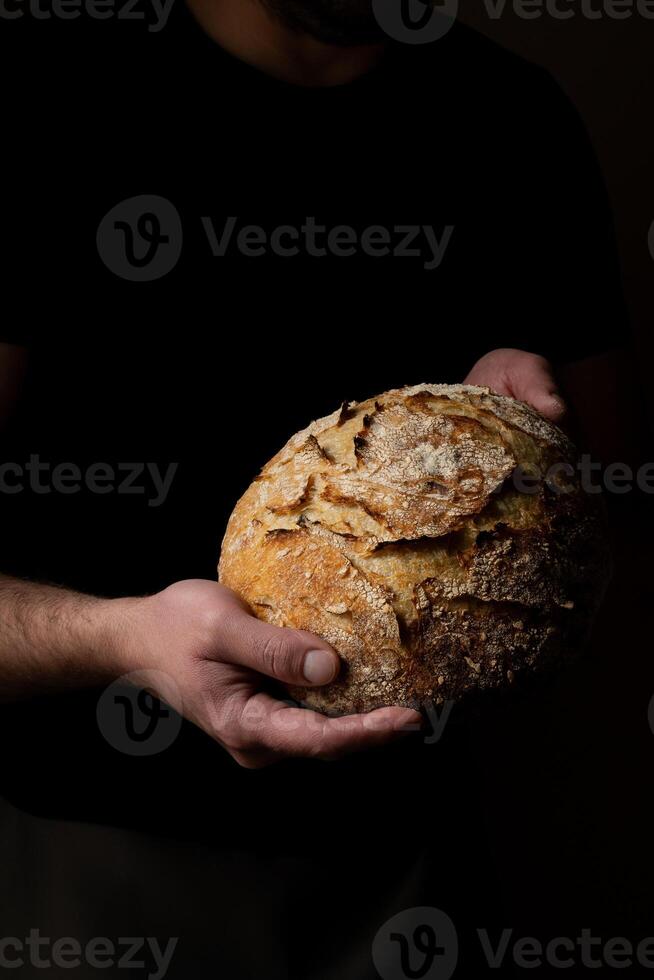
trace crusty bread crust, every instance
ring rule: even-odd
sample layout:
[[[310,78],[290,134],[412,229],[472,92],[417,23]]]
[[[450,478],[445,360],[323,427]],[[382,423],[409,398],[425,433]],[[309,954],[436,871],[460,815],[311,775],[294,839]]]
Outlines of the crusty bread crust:
[[[332,644],[344,661],[339,679],[325,689],[291,691],[301,703],[331,715],[395,704],[415,706],[459,699],[470,690],[503,686],[518,672],[571,654],[583,644],[607,582],[609,562],[598,500],[582,492],[577,473],[555,464],[575,464],[575,450],[566,435],[526,405],[479,387],[425,385],[391,391],[364,402],[348,404],[296,434],[266,466],[239,501],[228,523],[219,565],[220,581],[240,594],[259,618],[277,625],[312,631]],[[515,486],[519,466],[523,487]]]

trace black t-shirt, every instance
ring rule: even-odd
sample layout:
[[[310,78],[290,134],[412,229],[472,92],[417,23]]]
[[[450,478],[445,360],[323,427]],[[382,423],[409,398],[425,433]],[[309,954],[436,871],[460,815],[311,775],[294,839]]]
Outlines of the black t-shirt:
[[[2,493],[4,571],[107,595],[149,593],[183,577],[214,577],[222,532],[232,507],[253,476],[292,433],[341,403],[405,384],[461,380],[482,353],[504,345],[544,353],[557,362],[578,359],[622,343],[623,314],[606,200],[596,165],[577,115],[548,76],[458,25],[433,46],[391,45],[383,64],[355,83],[332,89],[304,89],[276,81],[229,56],[202,33],[180,2],[160,33],[136,23],[65,21],[7,23],[1,47],[7,105],[2,241],[4,338],[33,348],[24,394],[6,441],[5,458],[24,466],[33,454],[50,467],[71,462],[83,473],[100,462],[127,478],[130,463],[176,468],[170,489],[161,501],[145,467],[132,484],[144,492],[39,492],[28,484],[21,493]],[[108,744],[96,725],[97,691],[3,708],[6,867],[22,862],[5,928],[20,936],[38,919],[44,935],[180,936],[168,976],[342,978],[375,976],[370,945],[382,923],[401,909],[428,904],[448,911],[461,932],[499,917],[503,884],[487,833],[482,784],[492,778],[468,746],[466,726],[453,726],[435,746],[413,738],[387,751],[327,765],[296,760],[264,772],[246,772],[189,724],[161,754],[143,758],[124,756]],[[149,238],[165,273],[147,282]]]

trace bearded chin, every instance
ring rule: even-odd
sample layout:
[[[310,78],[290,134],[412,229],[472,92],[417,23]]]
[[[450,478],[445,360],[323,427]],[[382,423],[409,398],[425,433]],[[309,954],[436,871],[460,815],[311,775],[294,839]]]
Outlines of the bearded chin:
[[[379,42],[385,37],[373,13],[372,0],[263,0],[264,5],[290,28],[305,33],[325,43],[343,46],[349,46]]]

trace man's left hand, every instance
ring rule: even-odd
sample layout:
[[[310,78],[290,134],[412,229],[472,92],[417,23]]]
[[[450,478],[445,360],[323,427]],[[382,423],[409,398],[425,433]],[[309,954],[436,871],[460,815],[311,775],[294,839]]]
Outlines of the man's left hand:
[[[529,404],[552,422],[560,424],[566,413],[566,405],[560,393],[550,363],[542,356],[516,349],[505,348],[491,351],[479,360],[465,379],[465,384],[484,386],[491,388],[496,393],[509,396]]]

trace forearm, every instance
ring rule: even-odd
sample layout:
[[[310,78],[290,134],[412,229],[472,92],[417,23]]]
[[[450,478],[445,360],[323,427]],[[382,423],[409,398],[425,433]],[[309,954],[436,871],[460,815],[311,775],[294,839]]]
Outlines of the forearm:
[[[58,588],[0,576],[0,699],[5,701],[44,692],[107,682],[129,669],[125,658],[126,640],[122,601],[101,599]]]

